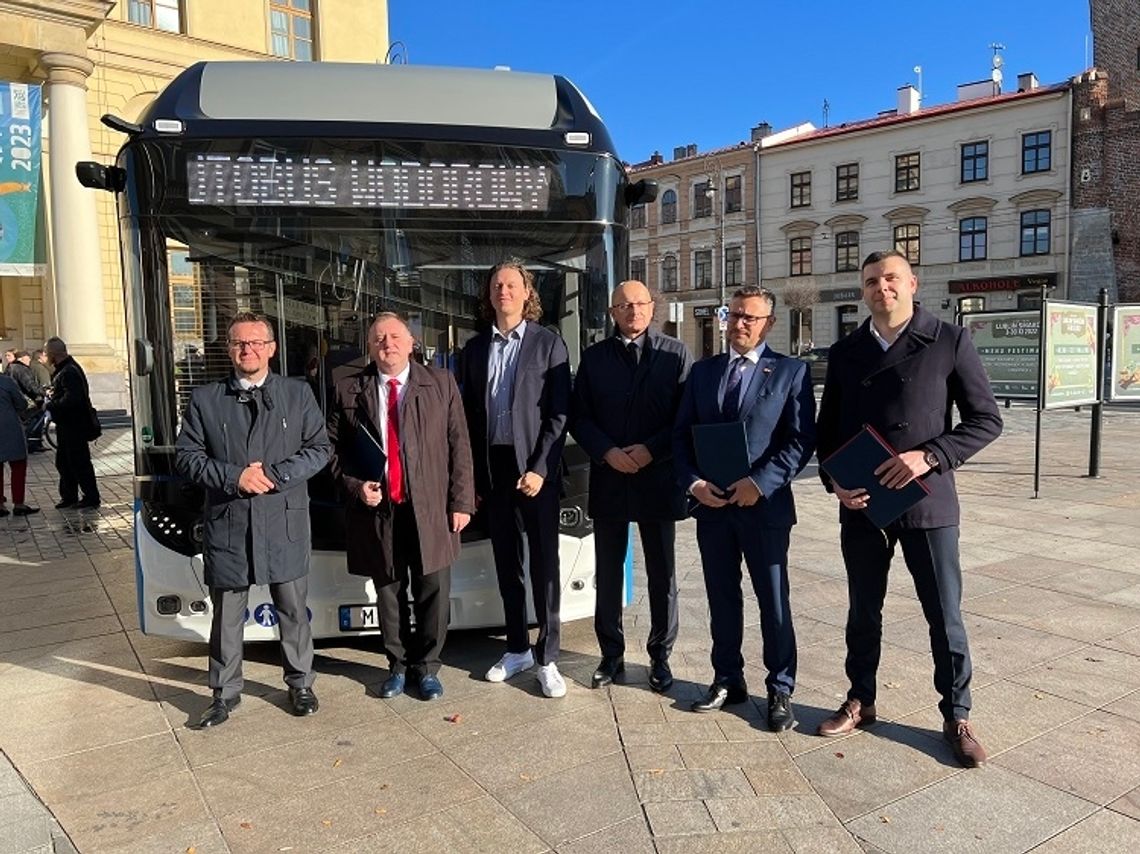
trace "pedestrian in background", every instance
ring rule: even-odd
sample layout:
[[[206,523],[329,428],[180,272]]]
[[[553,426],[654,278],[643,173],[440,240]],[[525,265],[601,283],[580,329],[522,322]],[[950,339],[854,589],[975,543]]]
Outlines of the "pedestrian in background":
[[[51,337],[45,344],[45,350],[54,368],[52,386],[45,405],[56,425],[56,466],[59,476],[60,501],[55,505],[56,509],[81,508],[99,508],[101,501],[88,443],[101,434],[96,414],[92,406],[87,378],[82,368],[68,353],[66,343],[58,337]]]
[[[38,512],[38,508],[27,505],[25,499],[27,460],[27,450],[22,415],[28,404],[25,396],[10,376],[0,374],[0,517],[8,516],[10,512],[17,516],[25,516]],[[4,463],[8,464],[11,476],[13,507],[11,511],[7,510],[4,492]]]
[[[41,389],[46,389],[50,387],[52,383],[52,369],[46,351],[42,349],[38,349],[32,352],[31,367],[35,375],[36,381]]]

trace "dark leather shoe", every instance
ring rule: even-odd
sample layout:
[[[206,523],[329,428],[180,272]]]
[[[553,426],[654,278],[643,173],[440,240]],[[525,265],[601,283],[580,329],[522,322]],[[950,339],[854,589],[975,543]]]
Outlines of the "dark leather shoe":
[[[404,693],[406,681],[405,673],[392,673],[383,683],[380,690],[380,697],[384,699],[391,699]]]
[[[101,506],[101,499],[93,499],[85,498],[72,505],[74,509],[95,509]]]
[[[987,761],[987,754],[983,747],[977,740],[972,731],[969,721],[964,719],[959,719],[952,721],[945,721],[943,728],[944,739],[951,745],[955,756],[961,765],[968,768],[981,767]]]
[[[702,713],[720,710],[723,706],[744,703],[749,699],[746,687],[740,686],[731,686],[725,683],[713,683],[708,690],[703,698],[693,703],[690,707],[692,711]]]
[[[79,503],[77,498],[76,500],[62,500],[54,505],[54,508],[58,510],[66,509],[70,509],[74,507]]]
[[[865,727],[874,723],[876,719],[876,710],[873,704],[865,706],[857,699],[847,699],[834,714],[820,723],[817,729],[818,734],[825,737],[836,737],[848,734],[858,727]]]
[[[419,678],[418,688],[421,699],[428,701],[436,700],[443,696],[444,691],[441,682],[437,676],[432,674],[424,674]]]
[[[289,698],[292,708],[293,714],[297,716],[306,716],[314,714],[318,711],[319,707],[318,699],[312,689],[307,687],[290,687],[288,691]]]
[[[602,658],[600,663],[592,676],[591,684],[593,688],[599,688],[604,687],[613,683],[617,675],[624,672],[624,660],[622,656],[612,657],[607,657]]]
[[[796,724],[789,694],[777,691],[769,691],[768,698],[767,712],[769,729],[774,732],[782,732],[790,729]]]
[[[242,701],[239,695],[227,700],[220,697],[214,697],[210,705],[202,715],[198,724],[199,728],[211,728],[222,724],[228,719],[229,715]]]
[[[649,670],[649,683],[650,687],[654,692],[662,693],[668,690],[673,684],[673,676],[667,660],[661,659],[652,661]]]
[[[24,504],[18,504],[13,507],[12,512],[13,515],[18,517],[32,515],[40,512],[40,508]]]

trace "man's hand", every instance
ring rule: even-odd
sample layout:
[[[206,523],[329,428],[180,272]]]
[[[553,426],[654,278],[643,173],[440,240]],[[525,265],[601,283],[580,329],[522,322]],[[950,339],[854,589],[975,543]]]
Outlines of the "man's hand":
[[[869,496],[865,489],[860,488],[852,490],[847,490],[832,482],[833,491],[844,507],[853,510],[861,510],[865,508],[869,501]]]
[[[262,462],[252,462],[243,470],[238,481],[238,490],[246,494],[258,495],[270,492],[276,488],[274,482],[264,473]]]
[[[521,476],[516,485],[518,490],[528,497],[535,497],[541,489],[544,481],[543,477],[532,471],[528,471]]]
[[[727,491],[730,496],[729,502],[742,507],[753,506],[762,496],[758,487],[752,479],[746,476],[732,484]]]
[[[691,487],[690,492],[702,505],[714,508],[718,508],[726,506],[732,497],[721,497],[713,485],[704,480],[699,480]]]
[[[648,466],[653,460],[652,454],[644,444],[635,444],[622,449],[636,464],[639,469]]]
[[[875,470],[874,474],[880,477],[880,484],[889,488],[900,489],[915,479],[925,474],[931,470],[925,461],[923,450],[914,450],[902,453],[881,465]]]
[[[615,447],[606,452],[603,459],[610,467],[619,472],[627,474],[637,473],[639,466],[625,449],[620,449]]]
[[[463,512],[451,512],[451,531],[455,533],[459,533],[466,527],[470,520],[471,515]]]
[[[363,503],[370,507],[375,507],[379,505],[383,498],[382,486],[379,482],[371,481],[367,481],[361,484],[358,496]]]

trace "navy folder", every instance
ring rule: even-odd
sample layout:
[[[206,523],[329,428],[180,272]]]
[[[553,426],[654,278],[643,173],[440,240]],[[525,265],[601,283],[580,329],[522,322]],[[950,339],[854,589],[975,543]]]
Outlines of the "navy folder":
[[[383,482],[385,469],[386,458],[378,439],[373,436],[366,424],[360,423],[356,430],[356,455],[357,471],[367,480],[378,482]]]
[[[883,463],[898,455],[894,448],[872,427],[865,425],[862,430],[827,458],[820,462],[820,466],[835,483],[847,490],[861,488],[867,490],[869,501],[864,511],[875,526],[882,530],[929,494],[929,487],[920,479],[913,480],[899,490],[882,486],[874,472]]]
[[[731,422],[695,424],[692,429],[695,456],[698,469],[702,477],[723,492],[732,484],[749,474],[750,464],[744,422],[735,420]]]

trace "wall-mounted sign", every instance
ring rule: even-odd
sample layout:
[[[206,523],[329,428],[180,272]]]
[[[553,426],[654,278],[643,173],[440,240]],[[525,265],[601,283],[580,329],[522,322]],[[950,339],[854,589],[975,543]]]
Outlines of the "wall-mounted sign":
[[[1016,276],[992,277],[973,279],[953,279],[948,281],[948,293],[953,294],[973,294],[995,292],[1016,291],[1026,289],[1039,289],[1043,286],[1051,288],[1056,287],[1057,273]]]

